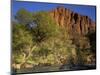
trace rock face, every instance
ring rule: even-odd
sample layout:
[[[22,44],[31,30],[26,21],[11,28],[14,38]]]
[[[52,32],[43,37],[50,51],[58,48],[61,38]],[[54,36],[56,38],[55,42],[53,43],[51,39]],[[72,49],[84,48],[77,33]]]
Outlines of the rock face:
[[[84,35],[88,33],[88,32],[93,30],[94,31],[96,27],[95,28],[96,24],[95,26],[95,22],[92,21],[88,16],[84,16],[74,12],[68,9],[61,6],[60,6],[56,8],[51,11],[50,10],[50,14],[55,21],[56,21],[57,25],[61,26],[62,27],[66,28],[66,31],[67,29],[69,33],[74,34]]]

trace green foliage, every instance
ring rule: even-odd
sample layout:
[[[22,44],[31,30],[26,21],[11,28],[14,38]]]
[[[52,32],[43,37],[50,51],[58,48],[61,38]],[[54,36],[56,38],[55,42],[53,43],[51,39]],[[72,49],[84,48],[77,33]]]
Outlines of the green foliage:
[[[13,25],[13,46],[14,44],[13,49],[16,50],[17,49],[26,47],[27,45],[30,46],[33,44],[32,40],[32,36],[28,30],[25,25],[15,24],[17,25]]]
[[[24,61],[25,61],[25,57],[28,55],[31,50],[31,48],[33,45],[32,37],[31,33],[30,33],[25,25],[18,24],[14,24],[13,27],[13,31],[12,29],[13,35],[12,39],[13,38],[12,42],[12,46],[13,52],[12,50],[13,54],[13,60],[15,60],[15,63],[20,63]]]
[[[35,13],[34,16],[34,21],[33,21],[36,25],[37,26],[33,27],[33,32],[32,30],[34,40],[37,42],[40,42],[45,40],[49,38],[49,37],[56,36],[58,32],[58,28],[59,29],[56,24],[52,19],[48,13],[44,12],[37,12],[39,13]]]
[[[96,31],[92,31],[94,32],[89,32],[87,35],[88,38],[90,43],[92,52],[95,53],[96,53]]]
[[[18,21],[19,23],[24,25],[28,24],[33,21],[32,13],[31,13],[25,9],[23,8],[21,9],[17,12],[17,13],[15,17]]]

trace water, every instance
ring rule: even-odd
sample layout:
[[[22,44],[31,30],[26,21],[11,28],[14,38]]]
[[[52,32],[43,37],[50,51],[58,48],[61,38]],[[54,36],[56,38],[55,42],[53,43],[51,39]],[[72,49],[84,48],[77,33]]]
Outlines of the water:
[[[23,68],[25,69],[16,70],[17,73],[34,73],[43,72],[47,72],[60,71],[66,71],[79,70],[85,70],[92,69],[96,69],[96,65],[95,64],[85,65],[76,65],[64,64],[66,65],[58,66],[36,66],[32,68]],[[15,74],[14,73],[14,75],[15,75]]]

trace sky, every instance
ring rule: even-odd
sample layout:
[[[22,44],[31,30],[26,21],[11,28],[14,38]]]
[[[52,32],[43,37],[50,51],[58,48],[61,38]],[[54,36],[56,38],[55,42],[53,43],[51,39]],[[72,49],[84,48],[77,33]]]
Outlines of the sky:
[[[80,5],[66,4],[50,3],[37,2],[34,2],[20,1],[13,1],[12,4],[12,15],[15,16],[18,10],[22,8],[24,8],[29,11],[32,12],[45,11],[52,10],[52,9],[57,7],[58,6],[62,6],[71,10],[74,12],[79,13],[79,14],[88,16],[94,21],[96,21],[96,7],[94,6],[84,5]]]

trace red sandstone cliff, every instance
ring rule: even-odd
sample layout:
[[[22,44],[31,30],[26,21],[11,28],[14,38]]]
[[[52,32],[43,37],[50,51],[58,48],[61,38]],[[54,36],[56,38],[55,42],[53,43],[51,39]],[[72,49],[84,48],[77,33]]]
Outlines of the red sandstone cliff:
[[[66,8],[60,6],[50,11],[50,14],[55,21],[56,21],[57,25],[62,26],[60,27],[65,27],[66,29],[66,31],[67,29],[69,33],[76,33],[80,35],[84,35],[90,31],[94,30],[92,31],[94,31],[96,27],[94,26],[96,26],[95,22],[92,21],[88,16],[84,16],[74,12]]]

